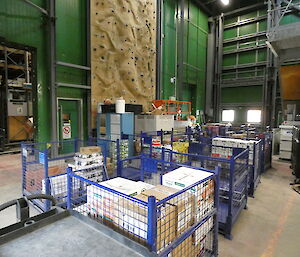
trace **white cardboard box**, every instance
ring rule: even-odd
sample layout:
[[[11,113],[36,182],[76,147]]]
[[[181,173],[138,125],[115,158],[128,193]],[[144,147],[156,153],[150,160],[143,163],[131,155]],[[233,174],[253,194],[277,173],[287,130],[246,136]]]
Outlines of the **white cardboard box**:
[[[164,175],[163,176],[163,185],[175,188],[181,190],[194,184],[211,176],[212,173],[185,167],[181,167]],[[196,221],[199,222],[205,214],[212,210],[214,206],[213,192],[214,188],[211,180],[207,180],[200,184],[190,190],[191,193],[195,195],[195,199],[196,203],[195,205],[196,209]]]
[[[90,206],[91,209],[101,217],[105,218],[109,220],[114,220],[118,217],[116,217],[115,209],[117,209],[119,199],[122,199],[122,197],[114,193],[96,186],[91,185],[87,187],[87,202]],[[142,182],[137,182],[122,178],[118,177],[101,183],[99,184],[103,186],[114,190],[123,194],[131,196],[135,196],[139,194],[145,190],[150,189],[155,186]]]
[[[166,131],[171,131],[174,126],[174,116],[172,115],[136,115],[135,118],[135,133],[140,133],[141,131],[146,132],[151,132],[163,130]]]

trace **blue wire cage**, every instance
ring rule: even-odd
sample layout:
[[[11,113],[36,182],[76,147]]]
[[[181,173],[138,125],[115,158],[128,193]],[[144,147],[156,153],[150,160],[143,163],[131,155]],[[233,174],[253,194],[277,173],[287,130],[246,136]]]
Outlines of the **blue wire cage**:
[[[134,240],[148,247],[152,251],[163,257],[171,256],[217,256],[218,250],[218,241],[217,237],[218,229],[217,217],[219,180],[219,168],[217,167],[213,170],[195,168],[200,172],[208,174],[206,177],[191,185],[171,193],[162,199],[153,196],[143,197],[134,190],[129,194],[113,189],[108,186],[110,182],[98,184],[79,176],[72,170],[68,168],[68,208],[76,211],[108,226]],[[142,155],[120,160],[121,174],[122,178],[131,178],[132,168],[139,170],[139,182],[127,181],[127,183],[137,183],[145,182],[155,186],[163,184],[164,175],[180,167],[190,167],[183,164],[178,164],[151,158],[146,155]],[[80,190],[77,189],[80,183]],[[133,188],[138,187],[134,184]]]

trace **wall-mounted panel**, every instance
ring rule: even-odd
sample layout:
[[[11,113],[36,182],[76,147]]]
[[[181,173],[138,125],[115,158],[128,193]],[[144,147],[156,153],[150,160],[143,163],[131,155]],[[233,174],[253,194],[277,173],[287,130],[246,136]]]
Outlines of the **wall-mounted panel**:
[[[300,100],[300,65],[290,65],[288,66],[282,66],[280,69],[281,89],[281,95],[284,101],[285,100]]]
[[[234,88],[236,87],[228,88],[223,88],[222,91],[222,103],[230,104],[231,103],[249,103],[253,102],[258,103],[262,101],[262,86],[244,86],[246,87],[242,87]]]
[[[162,93],[163,98],[168,98],[177,94],[175,84],[170,83],[171,78],[178,76],[177,72],[178,62],[178,38],[184,36],[184,48],[183,81],[183,85],[177,84],[177,88],[182,86],[182,95],[177,95],[177,99],[191,101],[192,103],[193,112],[198,109],[204,109],[206,64],[207,41],[208,27],[208,18],[196,4],[191,0],[185,1],[184,14],[185,12],[184,23],[184,31],[183,35],[179,35],[179,28],[180,20],[178,20],[180,12],[178,1],[170,0],[164,0],[163,3],[164,14],[163,21],[163,65],[162,69],[163,77],[163,95]]]

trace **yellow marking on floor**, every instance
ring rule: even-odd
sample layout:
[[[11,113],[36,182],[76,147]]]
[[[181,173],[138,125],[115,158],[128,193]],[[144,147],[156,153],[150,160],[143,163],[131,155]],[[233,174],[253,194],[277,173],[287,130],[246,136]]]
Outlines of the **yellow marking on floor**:
[[[262,253],[261,257],[271,257],[274,255],[274,251],[281,235],[283,231],[288,217],[293,206],[293,202],[295,201],[297,195],[293,193],[289,198],[288,202],[287,203],[284,207],[279,218],[276,230],[275,230],[270,239],[267,247],[263,254]]]

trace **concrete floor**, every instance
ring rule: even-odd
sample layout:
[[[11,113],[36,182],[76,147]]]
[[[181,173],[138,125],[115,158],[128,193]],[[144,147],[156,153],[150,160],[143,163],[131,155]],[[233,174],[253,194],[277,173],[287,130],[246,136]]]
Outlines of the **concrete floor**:
[[[219,235],[219,257],[300,257],[300,243],[299,239],[300,229],[300,195],[295,192],[291,189],[289,184],[293,179],[289,167],[289,163],[280,161],[274,159],[273,164],[273,168],[266,172],[261,179],[261,183],[256,191],[255,198],[250,198],[248,204],[248,210],[243,211],[233,229],[233,240],[227,240],[223,236]],[[19,154],[13,155],[4,155],[0,156],[0,203],[17,198],[21,196],[21,158]],[[9,224],[15,222],[15,209],[11,208],[0,214],[0,228]]]

